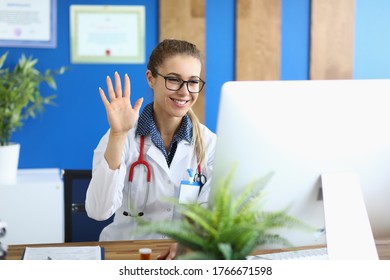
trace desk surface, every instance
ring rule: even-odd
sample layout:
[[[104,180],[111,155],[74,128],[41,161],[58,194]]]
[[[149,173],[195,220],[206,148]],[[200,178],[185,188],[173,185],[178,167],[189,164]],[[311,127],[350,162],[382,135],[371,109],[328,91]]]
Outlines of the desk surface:
[[[132,241],[120,241],[98,242],[80,242],[66,243],[23,245],[11,245],[8,247],[7,260],[21,260],[25,247],[63,246],[88,246],[99,245],[105,248],[105,259],[110,260],[139,260],[139,254],[138,249],[146,247],[152,249],[152,259],[155,259],[159,254],[167,249],[174,241],[170,240],[136,240]],[[379,258],[382,260],[390,260],[390,239],[383,239],[381,240],[376,240],[376,242]],[[255,255],[261,252],[254,252]]]
[[[6,260],[21,260],[25,247],[33,247],[64,246],[91,246],[98,245],[104,247],[105,255],[105,259],[110,260],[139,260],[139,254],[138,249],[147,247],[152,249],[152,259],[154,259],[161,253],[167,249],[174,241],[170,240],[135,240],[133,241],[116,241],[94,242],[73,242],[67,243],[45,244],[12,245],[9,245],[7,252]]]

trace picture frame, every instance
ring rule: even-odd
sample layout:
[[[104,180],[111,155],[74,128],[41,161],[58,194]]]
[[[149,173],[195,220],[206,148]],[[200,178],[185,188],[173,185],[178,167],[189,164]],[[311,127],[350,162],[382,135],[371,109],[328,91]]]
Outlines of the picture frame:
[[[42,48],[56,48],[57,44],[57,0],[25,0],[23,1],[11,0],[0,2],[0,31],[0,47]]]
[[[71,5],[70,10],[70,25],[71,57],[71,63],[112,63],[119,64],[144,63],[145,59],[145,6],[115,5]]]

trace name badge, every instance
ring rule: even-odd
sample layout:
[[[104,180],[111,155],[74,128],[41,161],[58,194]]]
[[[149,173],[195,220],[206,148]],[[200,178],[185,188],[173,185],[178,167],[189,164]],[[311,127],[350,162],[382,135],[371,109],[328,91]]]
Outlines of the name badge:
[[[180,185],[179,196],[179,203],[182,204],[192,204],[197,202],[197,200],[200,190],[200,183],[198,182],[194,182],[186,181],[182,180]]]

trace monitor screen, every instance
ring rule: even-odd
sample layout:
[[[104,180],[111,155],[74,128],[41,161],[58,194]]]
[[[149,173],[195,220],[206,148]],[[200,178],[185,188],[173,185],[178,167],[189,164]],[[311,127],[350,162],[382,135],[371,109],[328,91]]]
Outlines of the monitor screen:
[[[247,183],[270,172],[275,173],[265,188],[264,210],[280,210],[290,206],[289,213],[319,230],[319,232],[281,231],[282,235],[296,246],[326,244],[326,234],[320,234],[325,227],[321,183],[321,174],[332,172],[355,172],[359,179],[374,238],[390,237],[390,219],[387,214],[390,213],[390,120],[390,80],[329,80],[327,81],[255,81],[227,82],[222,87],[217,127],[217,144],[213,174],[214,184],[226,176],[234,164],[238,164],[234,179],[235,191],[240,191]],[[345,197],[345,207],[348,207],[348,197]]]

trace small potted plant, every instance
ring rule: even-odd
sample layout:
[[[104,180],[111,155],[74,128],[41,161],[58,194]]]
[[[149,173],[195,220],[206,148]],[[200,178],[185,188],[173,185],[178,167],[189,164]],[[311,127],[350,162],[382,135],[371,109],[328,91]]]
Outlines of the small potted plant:
[[[287,213],[287,209],[270,212],[264,211],[261,206],[261,202],[264,198],[263,189],[272,176],[270,173],[248,185],[243,192],[236,194],[232,191],[232,179],[234,175],[235,169],[234,167],[225,180],[219,182],[216,189],[212,191],[208,207],[197,204],[191,204],[177,205],[183,219],[169,223],[165,222],[151,223],[138,218],[143,225],[141,229],[146,232],[154,232],[166,235],[177,241],[183,252],[179,259],[203,259],[226,260],[245,260],[259,245],[272,244],[280,244],[291,245],[287,239],[275,233],[275,229],[296,227],[307,230],[312,228]]]
[[[42,83],[46,83],[51,89],[56,90],[56,83],[53,77],[64,73],[65,69],[64,67],[54,71],[49,69],[42,74],[36,67],[38,60],[31,57],[27,57],[23,54],[13,69],[3,67],[9,52],[5,52],[0,58],[0,184],[11,184],[16,182],[16,176],[19,159],[20,144],[10,142],[13,132],[17,129],[22,127],[24,120],[31,117],[35,117],[37,112],[42,111],[45,105],[53,104],[52,100],[56,97],[53,95],[43,96],[40,87]]]

